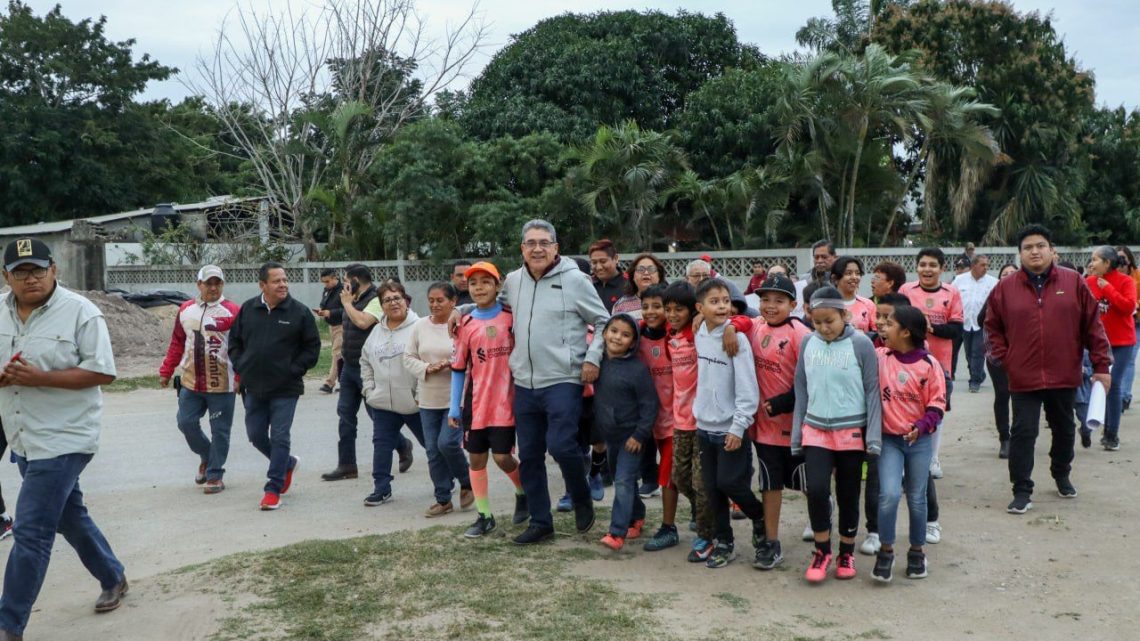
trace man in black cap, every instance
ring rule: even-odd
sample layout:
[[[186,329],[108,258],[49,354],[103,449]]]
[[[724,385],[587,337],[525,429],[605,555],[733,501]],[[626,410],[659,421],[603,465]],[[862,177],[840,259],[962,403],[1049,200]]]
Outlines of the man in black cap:
[[[5,569],[3,593],[0,597],[0,640],[20,639],[43,582],[57,531],[75,549],[84,565],[100,583],[103,590],[95,605],[96,613],[116,610],[128,586],[121,563],[88,513],[77,480],[95,453],[101,426],[101,386],[114,380],[116,373],[109,334],[102,313],[92,302],[56,284],[57,269],[48,246],[37,239],[21,238],[8,244],[4,252],[3,274],[12,292],[0,306],[0,362],[7,363],[0,375],[0,413],[4,418],[4,429],[23,480],[17,506],[20,518],[14,529],[14,543]]]

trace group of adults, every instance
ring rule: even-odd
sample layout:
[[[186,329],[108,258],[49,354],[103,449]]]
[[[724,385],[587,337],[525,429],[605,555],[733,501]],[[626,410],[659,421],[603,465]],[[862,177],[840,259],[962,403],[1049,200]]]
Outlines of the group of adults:
[[[300,459],[291,452],[289,433],[306,374],[317,362],[321,344],[314,315],[329,323],[339,353],[321,391],[338,393],[338,465],[321,476],[329,482],[357,477],[357,417],[362,400],[373,425],[373,490],[364,503],[378,506],[391,498],[393,456],[399,456],[400,472],[412,465],[412,445],[400,432],[406,426],[427,451],[435,496],[427,516],[449,513],[457,484],[461,507],[471,500],[466,465],[458,441],[463,432],[447,427],[448,322],[465,296],[464,264],[456,264],[451,283],[437,283],[428,290],[429,317],[418,318],[403,285],[393,279],[374,282],[370,268],[359,264],[321,274],[327,290],[316,312],[291,296],[285,266],[266,262],[258,271],[259,294],[238,306],[224,298],[225,273],[215,265],[203,266],[197,277],[198,296],[181,306],[159,380],[179,389],[178,427],[200,460],[195,478],[208,494],[221,493],[235,398],[241,394],[248,441],[269,460],[260,508],[275,511],[291,487]],[[952,285],[940,282],[942,265],[919,265],[919,288],[953,287],[962,297],[966,314],[961,329],[973,392],[982,385],[987,367],[997,389],[1008,391],[1014,416],[1007,429],[995,403],[995,414],[1015,496],[1007,511],[1020,514],[1031,508],[1033,453],[1042,407],[1052,434],[1051,471],[1062,497],[1076,497],[1069,475],[1074,454],[1077,393],[1096,383],[1108,391],[1102,443],[1110,450],[1118,448],[1120,411],[1129,404],[1136,340],[1136,303],[1140,277],[1132,253],[1125,247],[1096,247],[1085,278],[1059,263],[1048,229],[1030,225],[1016,236],[1021,266],[1004,265],[996,279],[988,276],[988,258],[975,255]],[[12,292],[0,304],[0,406],[7,441],[24,479],[0,604],[0,641],[21,638],[45,575],[55,533],[62,533],[103,588],[94,608],[101,613],[117,608],[128,588],[123,568],[84,506],[77,479],[95,451],[100,428],[100,388],[116,376],[107,326],[97,306],[57,284],[55,260],[46,244],[29,237],[11,242],[4,250],[3,272]],[[545,459],[548,452],[559,465],[578,532],[590,530],[595,520],[588,466],[578,430],[584,387],[597,379],[603,342],[586,340],[591,328],[603,326],[614,310],[639,315],[638,293],[667,279],[663,264],[651,254],[639,254],[621,271],[614,244],[601,240],[590,247],[587,266],[562,256],[554,226],[540,219],[523,225],[520,246],[524,265],[502,279],[502,298],[513,310],[514,347],[510,356],[521,480],[530,522],[514,543],[535,544],[554,535]],[[799,300],[825,281],[837,285],[851,310],[866,309],[858,290],[865,270],[859,259],[839,256],[830,241],[812,246],[813,268],[796,281]],[[907,277],[900,265],[884,261],[872,269],[872,297],[900,291]],[[718,276],[710,259],[688,263],[685,276],[693,285]],[[645,455],[643,494],[656,493],[655,455]],[[755,315],[745,292],[729,282],[736,313]],[[754,276],[789,270],[784,265],[756,265]],[[208,411],[211,435],[207,438],[199,422]]]

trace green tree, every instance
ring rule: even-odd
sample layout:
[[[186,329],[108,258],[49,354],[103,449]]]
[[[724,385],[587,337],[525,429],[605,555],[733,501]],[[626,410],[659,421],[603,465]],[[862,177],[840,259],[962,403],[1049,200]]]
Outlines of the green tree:
[[[829,51],[840,53],[859,53],[869,41],[876,21],[888,5],[905,7],[911,4],[911,0],[832,0],[834,17],[813,17],[796,34],[796,40],[802,46],[808,47],[816,52]]]
[[[998,107],[1000,115],[980,121],[989,128],[1010,162],[994,169],[984,185],[969,226],[959,235],[997,243],[1007,241],[1016,229],[1027,222],[1049,222],[1058,230],[1060,242],[1077,239],[1081,231],[1081,196],[1087,174],[1079,153],[1081,126],[1093,105],[1093,80],[1067,54],[1048,17],[1036,13],[1020,14],[1007,3],[969,0],[923,1],[908,7],[889,6],[876,24],[871,38],[894,52],[919,50],[918,65],[933,76],[957,86],[974,87],[980,100]]]
[[[1084,123],[1081,147],[1082,155],[1090,170],[1085,192],[1082,198],[1083,218],[1091,242],[1119,244],[1132,242],[1140,236],[1140,110],[1127,111],[1122,107],[1114,109],[1100,108],[1090,114]]]
[[[669,130],[684,107],[686,97],[708,79],[722,74],[727,68],[751,65],[761,57],[755,50],[739,43],[732,23],[720,13],[712,17],[680,11],[675,17],[660,12],[620,11],[587,15],[567,14],[545,20],[513,38],[511,43],[499,51],[472,84],[463,113],[464,126],[476,137],[484,140],[510,134],[517,137],[542,130],[553,133],[565,142],[579,143],[592,137],[600,124],[614,125],[630,118],[648,130]]]

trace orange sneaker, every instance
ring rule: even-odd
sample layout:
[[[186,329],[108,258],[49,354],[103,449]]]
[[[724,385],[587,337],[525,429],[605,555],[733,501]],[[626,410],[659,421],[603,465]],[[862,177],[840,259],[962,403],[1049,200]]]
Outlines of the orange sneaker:
[[[611,534],[607,534],[599,541],[602,545],[614,551],[620,551],[623,547],[626,540],[622,537],[618,537]]]
[[[284,494],[288,492],[292,484],[295,472],[299,464],[299,458],[295,456],[291,456],[291,464],[285,475],[283,485],[280,494]]]
[[[263,511],[269,511],[278,509],[280,506],[280,497],[278,494],[271,492],[265,492],[260,504],[260,509]]]
[[[640,538],[645,523],[644,519],[638,519],[631,524],[628,530],[625,539],[635,539]]]

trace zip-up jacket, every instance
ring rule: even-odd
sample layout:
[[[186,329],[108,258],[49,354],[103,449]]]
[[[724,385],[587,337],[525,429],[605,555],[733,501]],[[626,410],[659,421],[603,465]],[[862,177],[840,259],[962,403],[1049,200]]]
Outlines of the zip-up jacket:
[[[802,452],[802,429],[805,424],[819,430],[829,431],[863,427],[867,453],[878,454],[881,449],[882,412],[878,372],[878,359],[871,340],[848,324],[841,335],[831,342],[824,341],[816,332],[804,337],[795,376],[795,406],[792,425],[791,446],[794,455]]]
[[[405,415],[417,413],[419,409],[416,395],[418,379],[403,365],[403,355],[415,324],[420,319],[410,308],[406,317],[396,329],[389,329],[386,317],[373,326],[372,331],[364,345],[360,358],[362,393],[368,406]]]
[[[263,296],[259,295],[244,302],[230,330],[229,341],[229,354],[235,370],[241,377],[242,390],[258,398],[292,397],[302,395],[304,391],[303,375],[316,364],[320,354],[321,342],[313,314],[306,306],[291,296],[287,296],[278,306],[271,310],[265,305]]]
[[[212,303],[207,303],[198,299],[187,301],[180,306],[165,359],[160,367],[159,374],[161,378],[170,378],[179,367],[183,371],[181,385],[191,391],[202,393],[231,393],[235,391],[235,372],[229,357],[229,332],[239,312],[238,304],[224,298]]]
[[[324,289],[322,293],[322,297],[318,307],[323,310],[327,310],[331,313],[328,318],[324,319],[329,326],[338,326],[342,324],[344,316],[344,310],[340,295],[343,288],[343,283],[339,282],[334,287]]]
[[[1073,389],[1081,386],[1083,350],[1087,349],[1095,373],[1109,373],[1112,361],[1110,347],[1100,316],[1098,302],[1076,271],[1052,266],[1038,289],[1024,269],[1000,281],[989,297],[985,322],[989,358],[1008,374],[1010,392],[1024,392],[1049,389]]]
[[[1135,283],[1130,277],[1112,269],[1103,277],[1107,282],[1104,288],[1099,286],[1097,277],[1089,275],[1086,280],[1094,299],[1098,300],[1102,323],[1111,346],[1116,347],[1136,344],[1135,322],[1134,317],[1137,307],[1137,297]]]
[[[624,441],[631,437],[644,444],[653,436],[653,429],[660,407],[657,391],[648,367],[637,358],[639,337],[635,332],[633,346],[624,356],[616,358],[605,355],[601,364],[599,377],[594,384],[594,403],[593,407],[595,424],[607,442]],[[628,319],[633,319],[625,314],[618,314]]]
[[[580,384],[583,363],[600,364],[604,348],[603,341],[595,341],[589,346],[586,339],[588,326],[603,327],[610,317],[588,276],[579,270],[573,261],[559,257],[547,272],[535,281],[525,266],[509,273],[504,279],[502,299],[513,312],[515,345],[509,360],[515,384],[528,389],[540,389],[567,382]]]
[[[354,367],[359,366],[361,351],[366,340],[375,326],[365,329],[360,329],[347,316],[342,308],[340,313],[344,315],[341,354],[345,364]],[[352,303],[356,310],[363,311],[376,296],[378,290],[371,283],[366,290]]]

